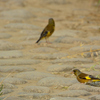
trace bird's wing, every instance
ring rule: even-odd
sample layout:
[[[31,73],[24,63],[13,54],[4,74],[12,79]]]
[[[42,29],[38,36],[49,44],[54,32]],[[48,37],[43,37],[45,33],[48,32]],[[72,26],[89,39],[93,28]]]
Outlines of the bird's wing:
[[[83,73],[82,72],[79,76],[79,78],[84,79],[91,80],[89,79],[94,80],[96,79],[97,81],[99,79],[100,80],[99,78],[94,77],[94,76]]]
[[[49,31],[45,31],[41,34],[41,38],[45,37],[49,34],[51,33]]]
[[[88,76],[92,79],[100,79],[98,78],[97,78],[91,75]]]
[[[79,78],[84,79],[91,79],[90,75],[83,73],[82,72],[79,76]]]
[[[41,34],[41,38],[46,37],[49,33],[48,26],[49,28],[48,24],[44,29]]]

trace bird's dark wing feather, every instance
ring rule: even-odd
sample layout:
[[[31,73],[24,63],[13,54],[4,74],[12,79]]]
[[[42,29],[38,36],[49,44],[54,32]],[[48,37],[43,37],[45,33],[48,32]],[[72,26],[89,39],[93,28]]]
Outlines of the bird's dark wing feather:
[[[88,76],[92,79],[100,79],[98,78],[97,78],[91,75]]]
[[[79,75],[79,78],[84,79],[91,79],[88,74],[82,73]]]
[[[41,38],[46,36],[48,33],[48,31],[46,31],[41,34]]]
[[[93,79],[100,79],[95,77],[94,76],[83,73],[82,72],[79,76],[79,78],[84,79],[90,79],[88,80]]]

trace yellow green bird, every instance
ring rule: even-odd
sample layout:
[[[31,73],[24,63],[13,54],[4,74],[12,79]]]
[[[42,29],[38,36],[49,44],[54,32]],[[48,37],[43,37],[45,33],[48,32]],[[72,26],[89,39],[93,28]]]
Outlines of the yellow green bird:
[[[53,33],[55,29],[55,22],[53,18],[50,18],[48,22],[48,24],[44,29],[41,34],[39,39],[38,39],[36,43],[37,43],[41,40],[45,38],[47,43],[47,38],[49,38]]]
[[[80,83],[84,83],[93,82],[100,81],[100,79],[88,74],[83,73],[78,69],[74,69],[73,72],[77,79]]]

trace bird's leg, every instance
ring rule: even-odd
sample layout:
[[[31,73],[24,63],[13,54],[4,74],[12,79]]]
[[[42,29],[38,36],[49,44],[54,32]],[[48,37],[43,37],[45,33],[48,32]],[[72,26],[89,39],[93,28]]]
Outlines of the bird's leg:
[[[48,43],[47,38],[44,39],[46,39],[46,43]]]
[[[46,43],[51,44],[51,41],[50,43],[48,38],[44,38],[46,39]],[[47,42],[47,40],[48,40],[48,41]]]

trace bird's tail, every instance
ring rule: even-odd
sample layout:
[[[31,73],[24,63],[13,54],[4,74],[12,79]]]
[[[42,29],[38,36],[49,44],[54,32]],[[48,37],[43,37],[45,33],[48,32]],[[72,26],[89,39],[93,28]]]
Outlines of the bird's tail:
[[[38,43],[41,39],[42,38],[39,38],[36,43]]]
[[[98,82],[96,81],[100,82],[100,79],[94,79],[91,81],[96,82]]]

